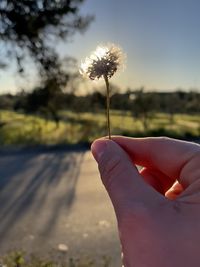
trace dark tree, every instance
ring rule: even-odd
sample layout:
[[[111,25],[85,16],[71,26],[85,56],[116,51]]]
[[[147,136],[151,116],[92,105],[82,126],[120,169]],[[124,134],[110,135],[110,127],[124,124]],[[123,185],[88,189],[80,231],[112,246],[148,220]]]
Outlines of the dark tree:
[[[42,108],[50,113],[58,126],[59,124],[59,117],[56,111],[59,109],[58,96],[65,87],[72,76],[71,70],[75,64],[75,60],[70,57],[64,59],[60,59],[56,47],[59,40],[67,41],[76,31],[83,32],[87,27],[93,18],[92,16],[84,16],[80,15],[80,6],[86,0],[0,0],[0,43],[5,51],[4,55],[0,55],[0,67],[5,67],[6,58],[15,59],[17,63],[19,73],[24,73],[25,60],[31,58],[36,65],[40,79],[40,89],[35,90],[28,100],[28,104],[31,104],[32,112]],[[35,102],[35,107],[32,106]],[[73,77],[75,77],[73,72]]]
[[[32,58],[38,65],[40,74],[49,77],[56,76],[59,82],[63,83],[65,80],[65,76],[61,67],[58,55],[55,49],[55,46],[58,40],[65,40],[77,31],[84,31],[87,27],[92,19],[92,16],[81,16],[79,10],[80,6],[85,0],[6,0],[0,0],[0,43],[2,43],[6,49],[5,59],[8,56],[16,59],[19,72],[23,72],[24,68],[23,67],[24,59],[28,56]],[[2,62],[3,55],[1,55],[1,65],[5,66],[5,62]]]
[[[144,92],[144,90],[143,88],[139,89],[141,90],[135,91],[135,96],[133,100],[132,111],[134,117],[139,118],[142,120],[143,126],[145,131],[147,131],[149,127],[149,120],[156,108],[156,100],[153,93],[151,92]]]

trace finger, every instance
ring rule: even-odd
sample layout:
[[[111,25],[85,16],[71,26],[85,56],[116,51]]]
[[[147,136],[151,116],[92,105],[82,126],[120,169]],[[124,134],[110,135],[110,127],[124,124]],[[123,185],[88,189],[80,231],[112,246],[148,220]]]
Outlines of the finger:
[[[185,188],[197,180],[200,176],[199,161],[200,163],[200,146],[194,143],[187,142],[168,138],[136,138],[118,137],[112,137],[112,139],[120,145],[130,156],[134,163],[149,168],[157,169],[167,176],[171,178],[174,182],[178,179],[180,184]]]
[[[144,181],[140,175],[136,167],[134,166],[129,157],[121,147],[111,140],[101,139],[94,142],[91,147],[92,152],[98,164],[99,170],[101,175],[102,181],[106,188],[110,197],[116,212],[117,216],[129,209],[132,209],[131,204],[134,204],[134,202],[143,202],[149,203],[155,200],[158,194],[148,185]]]
[[[171,200],[175,200],[184,190],[182,186],[182,185],[177,182],[174,183],[174,184],[165,194],[166,197]]]
[[[161,194],[165,195],[166,191],[172,186],[174,182],[173,179],[169,179],[171,178],[167,176],[162,173],[161,171],[153,169],[149,169],[144,167],[140,172],[141,175],[148,184],[150,185],[157,191]]]

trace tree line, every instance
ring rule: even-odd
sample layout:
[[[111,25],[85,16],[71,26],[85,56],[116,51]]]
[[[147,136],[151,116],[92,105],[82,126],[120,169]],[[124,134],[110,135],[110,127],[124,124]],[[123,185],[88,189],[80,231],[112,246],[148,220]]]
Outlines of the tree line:
[[[59,114],[59,110],[69,110],[76,113],[87,112],[97,112],[105,110],[105,95],[98,91],[82,96],[78,96],[73,93],[66,93],[57,90],[53,91],[42,88],[37,88],[31,92],[22,92],[15,95],[7,94],[0,96],[0,109],[6,109],[23,112],[29,114],[38,114],[44,117],[47,117],[52,119],[59,124],[60,119]],[[156,112],[162,112],[170,115],[172,122],[174,114],[179,113],[196,114],[200,114],[200,93],[196,91],[192,91],[188,92],[184,91],[164,92],[150,92],[146,91],[142,88],[135,90],[130,90],[130,89],[123,93],[116,92],[111,97],[111,109],[122,111],[128,111],[132,113],[133,117],[142,119],[145,128],[147,128],[147,120]]]

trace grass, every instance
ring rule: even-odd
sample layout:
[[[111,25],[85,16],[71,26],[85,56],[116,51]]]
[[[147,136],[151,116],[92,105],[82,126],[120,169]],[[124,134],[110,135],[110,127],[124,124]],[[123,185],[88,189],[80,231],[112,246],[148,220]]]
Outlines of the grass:
[[[60,112],[61,121],[59,127],[51,120],[48,121],[41,117],[8,111],[0,111],[0,145],[7,145],[52,144],[66,144],[87,143],[101,136],[107,135],[106,130],[106,121],[105,112],[89,113],[76,113],[68,111],[64,111]],[[163,135],[180,138],[196,137],[200,137],[200,119],[198,115],[178,114],[174,115],[173,122],[168,114],[158,113],[153,115],[148,121],[148,130],[144,130],[143,124],[141,119],[133,118],[130,112],[111,111],[111,133],[115,134],[133,136],[158,136]]]
[[[87,257],[79,259],[78,258],[74,259],[75,258],[62,259],[56,261],[50,260],[41,259],[35,256],[27,256],[24,252],[18,251],[14,252],[12,252],[3,257],[0,258],[0,266],[3,267],[98,267],[109,267],[111,262],[110,258],[106,256],[103,256],[99,263],[92,259]]]

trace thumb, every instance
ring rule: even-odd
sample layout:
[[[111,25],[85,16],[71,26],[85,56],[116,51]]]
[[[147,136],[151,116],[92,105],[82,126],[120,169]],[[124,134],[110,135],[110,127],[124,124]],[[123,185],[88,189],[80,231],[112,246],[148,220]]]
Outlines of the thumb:
[[[137,203],[152,202],[152,198],[155,197],[156,193],[143,179],[140,175],[137,169],[130,159],[128,155],[118,144],[111,140],[105,139],[98,139],[92,144],[91,149],[94,157],[97,161],[102,181],[110,197],[114,207],[117,217],[133,209],[134,204]]]

